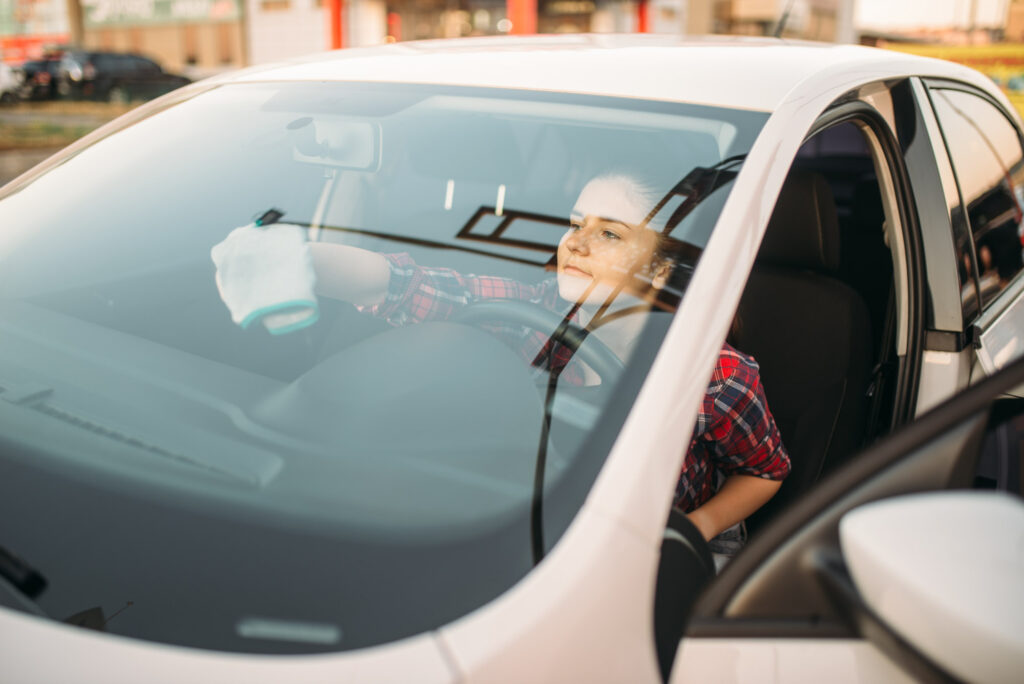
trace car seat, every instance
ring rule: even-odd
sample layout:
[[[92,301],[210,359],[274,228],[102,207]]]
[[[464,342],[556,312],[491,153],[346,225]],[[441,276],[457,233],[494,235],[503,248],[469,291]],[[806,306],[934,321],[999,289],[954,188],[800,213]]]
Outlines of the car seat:
[[[861,445],[867,403],[865,395],[872,364],[873,335],[869,310],[861,295],[837,278],[840,265],[840,236],[835,204],[828,184],[820,174],[795,168],[784,183],[739,307],[740,323],[734,346],[756,358],[768,403],[792,462],[792,470],[775,497],[747,522],[752,531],[812,486],[822,474],[846,459]]]

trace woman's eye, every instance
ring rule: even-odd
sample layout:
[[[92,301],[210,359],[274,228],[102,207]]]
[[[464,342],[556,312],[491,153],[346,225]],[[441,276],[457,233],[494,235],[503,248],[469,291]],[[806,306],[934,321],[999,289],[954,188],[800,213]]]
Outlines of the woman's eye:
[[[612,231],[608,230],[604,230],[602,233],[602,237],[609,240],[619,240],[620,236],[616,233]]]
[[[574,232],[580,230],[582,227],[582,225],[577,223],[570,223],[569,227],[567,232]]]

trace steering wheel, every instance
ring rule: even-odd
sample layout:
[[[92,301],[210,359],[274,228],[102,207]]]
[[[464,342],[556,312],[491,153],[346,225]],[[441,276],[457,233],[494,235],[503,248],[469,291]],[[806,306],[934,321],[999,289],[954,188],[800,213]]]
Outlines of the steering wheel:
[[[460,323],[475,325],[498,322],[505,323],[510,322],[543,332],[552,331],[553,339],[567,347],[599,375],[605,387],[611,387],[615,379],[622,373],[624,366],[618,356],[592,334],[588,336],[584,330],[571,322],[564,326],[564,331],[557,333],[563,323],[563,316],[540,306],[517,300],[486,300],[469,304],[452,316],[449,320]]]

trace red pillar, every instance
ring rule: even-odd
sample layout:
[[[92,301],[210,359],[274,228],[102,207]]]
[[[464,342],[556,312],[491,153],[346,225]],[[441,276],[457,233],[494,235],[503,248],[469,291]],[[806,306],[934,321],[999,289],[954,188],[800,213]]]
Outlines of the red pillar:
[[[523,35],[528,34],[535,34],[537,31],[537,0],[506,0],[506,7],[507,17],[512,25],[510,33]]]
[[[402,39],[401,16],[396,12],[389,12],[386,17],[387,28],[389,40],[401,41]]]
[[[326,0],[327,21],[329,28],[329,49],[338,49],[343,47],[343,8],[344,0]]]
[[[636,31],[639,33],[645,33],[649,31],[648,4],[648,0],[639,0],[637,3],[637,26]]]

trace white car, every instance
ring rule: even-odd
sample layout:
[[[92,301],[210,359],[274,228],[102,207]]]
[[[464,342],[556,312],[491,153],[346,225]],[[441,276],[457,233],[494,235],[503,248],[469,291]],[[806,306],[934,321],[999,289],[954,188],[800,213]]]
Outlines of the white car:
[[[648,36],[569,36],[424,42],[342,51],[198,82],[128,113],[5,186],[0,192],[0,675],[4,682],[358,681],[425,682],[866,682],[924,680],[1011,681],[1024,671],[1024,524],[1020,497],[1024,320],[1021,238],[1024,162],[1020,119],[988,78],[950,63],[859,47],[728,39],[691,42]],[[691,250],[664,288],[666,314],[647,309],[627,355],[541,306],[507,301],[458,302],[458,316],[410,326],[415,313],[387,314],[322,294],[335,276],[364,283],[357,268],[325,273],[308,255],[343,246],[383,256],[399,271],[411,262],[540,288],[551,276],[580,188],[608,172],[640,176],[663,197],[650,219]],[[793,465],[777,496],[747,520],[750,542],[716,575],[706,541],[673,505],[682,460],[726,335],[758,362],[768,402]],[[530,365],[499,340],[494,323],[504,320],[574,351],[586,371],[576,384]],[[229,237],[281,237],[260,254]]]
[[[0,63],[0,103],[10,103],[18,100],[18,93],[23,81],[23,76],[21,72],[4,63]]]

